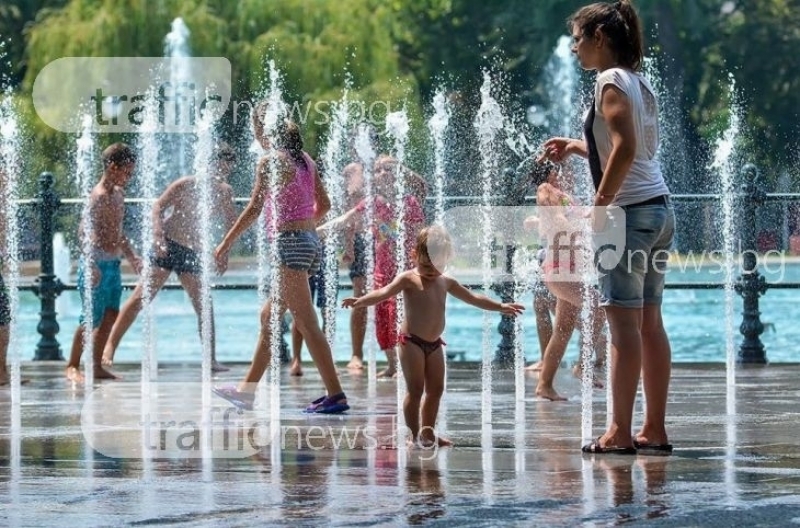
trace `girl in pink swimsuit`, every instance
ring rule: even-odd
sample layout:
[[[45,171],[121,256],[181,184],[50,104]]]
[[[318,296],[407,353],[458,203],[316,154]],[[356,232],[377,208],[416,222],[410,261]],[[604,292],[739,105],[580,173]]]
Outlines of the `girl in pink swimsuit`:
[[[272,310],[279,310],[279,318],[288,309],[305,341],[328,393],[310,403],[304,412],[331,414],[345,412],[349,406],[336,372],[330,347],[320,327],[312,303],[308,279],[320,267],[321,245],[316,233],[316,225],[330,209],[330,202],[313,161],[304,151],[299,128],[293,121],[285,120],[278,127],[276,137],[267,139],[264,134],[263,105],[253,114],[256,136],[268,153],[259,161],[254,188],[250,201],[215,251],[218,269],[224,271],[227,266],[228,254],[232,245],[251,224],[265,211],[268,236],[276,247],[280,265],[277,269],[279,289],[272,291],[260,314],[261,327],[252,362],[244,380],[236,387],[218,387],[213,392],[241,408],[252,409],[255,390],[271,360],[270,347],[272,338],[270,324]],[[278,185],[271,189],[269,169],[272,163],[278,167]]]

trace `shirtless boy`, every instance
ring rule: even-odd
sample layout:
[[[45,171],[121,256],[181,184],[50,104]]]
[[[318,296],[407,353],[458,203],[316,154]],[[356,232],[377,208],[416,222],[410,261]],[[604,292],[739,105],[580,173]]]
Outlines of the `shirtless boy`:
[[[202,239],[200,211],[203,206],[200,199],[197,176],[185,176],[172,183],[157,200],[152,211],[155,250],[151,256],[152,269],[149,290],[154,298],[174,270],[191,301],[198,320],[198,328],[202,334],[201,259]],[[222,220],[221,233],[227,232],[236,218],[232,188],[226,181],[234,166],[236,158],[234,150],[228,144],[220,144],[212,155],[210,173],[211,218]],[[110,366],[119,343],[142,309],[144,289],[141,280],[123,306],[119,316],[114,324],[102,355],[103,365]],[[216,372],[230,370],[216,361],[214,319],[212,307],[210,331],[212,370]]]
[[[75,332],[69,361],[66,368],[66,377],[74,383],[82,382],[84,377],[80,370],[80,363],[84,345],[84,327],[86,320],[84,296],[86,292],[85,281],[89,279],[91,286],[92,310],[93,372],[95,379],[115,379],[118,377],[101,367],[101,355],[111,329],[118,315],[122,289],[120,269],[121,256],[125,256],[136,272],[140,272],[141,264],[122,228],[125,209],[123,188],[130,181],[136,162],[135,152],[126,143],[113,143],[102,152],[103,172],[100,180],[90,193],[79,228],[79,238],[84,251],[78,269],[78,285],[83,307],[79,325]]]

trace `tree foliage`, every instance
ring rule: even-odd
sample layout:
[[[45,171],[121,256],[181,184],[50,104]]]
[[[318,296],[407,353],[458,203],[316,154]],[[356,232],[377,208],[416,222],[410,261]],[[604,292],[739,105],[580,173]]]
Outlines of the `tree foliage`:
[[[161,56],[171,21],[180,15],[191,30],[191,46],[194,56],[225,56],[232,62],[235,101],[249,100],[263,91],[267,59],[273,59],[284,75],[287,100],[307,109],[338,98],[348,82],[351,98],[388,103],[380,108],[394,110],[405,104],[420,131],[424,105],[440,85],[457,93],[465,108],[464,122],[469,123],[469,108],[475,108],[482,70],[490,69],[505,81],[506,102],[516,111],[536,101],[541,91],[541,73],[559,35],[565,34],[567,16],[586,2],[578,0],[499,0],[492,2],[471,0],[242,0],[10,0],[0,5],[0,35],[6,40],[7,60],[0,73],[18,88],[18,96],[36,146],[34,166],[62,168],[72,138],[52,131],[36,120],[28,98],[33,80],[44,65],[63,56]],[[710,143],[727,127],[733,95],[729,93],[728,72],[734,76],[747,125],[747,152],[770,174],[795,161],[800,85],[796,72],[800,69],[800,0],[640,0],[636,3],[644,20],[647,46],[660,57],[661,73],[677,107],[675,111],[685,142],[687,165],[704,171]],[[325,115],[309,117],[304,127],[311,149],[327,130]]]

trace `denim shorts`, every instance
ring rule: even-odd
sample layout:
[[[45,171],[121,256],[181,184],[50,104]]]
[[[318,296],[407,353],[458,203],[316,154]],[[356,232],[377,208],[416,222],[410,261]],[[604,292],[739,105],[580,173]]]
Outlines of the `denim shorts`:
[[[645,304],[661,305],[669,252],[673,246],[675,226],[675,216],[673,207],[667,199],[666,204],[622,206],[625,213],[625,247],[615,268],[608,270],[598,268],[600,297],[600,306],[615,306],[627,308],[641,308]]]
[[[322,251],[322,245],[316,232],[310,231],[284,231],[279,233],[275,240],[279,260],[280,264],[294,270],[307,272],[310,275],[314,275],[320,270]]]

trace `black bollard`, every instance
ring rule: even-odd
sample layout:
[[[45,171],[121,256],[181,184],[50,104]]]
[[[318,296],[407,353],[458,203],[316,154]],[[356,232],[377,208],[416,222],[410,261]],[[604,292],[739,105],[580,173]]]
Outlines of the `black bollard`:
[[[498,331],[501,336],[501,339],[496,350],[493,363],[496,368],[513,368],[514,364],[514,356],[516,341],[514,317],[503,314],[498,325]],[[513,260],[516,250],[516,246],[512,245],[505,245],[505,274],[504,279],[492,285],[493,290],[499,295],[502,303],[510,303],[514,302],[515,281],[512,274],[513,270]]]
[[[502,205],[506,207],[518,207],[523,205],[526,193],[530,186],[530,164],[534,162],[532,157],[522,162],[518,168],[505,168],[502,173],[502,187],[504,195]],[[493,363],[496,368],[513,369],[516,340],[514,317],[503,314],[497,328],[501,338],[496,350]],[[492,285],[492,288],[500,297],[502,303],[514,303],[515,284],[513,273],[513,261],[516,250],[516,245],[508,242],[505,246],[505,272],[503,278]],[[495,252],[498,248],[496,238],[492,242],[492,267],[496,266]]]
[[[45,172],[40,175],[36,206],[39,210],[41,229],[40,247],[41,251],[41,265],[40,274],[35,282],[33,291],[40,299],[41,303],[40,320],[37,326],[37,330],[42,336],[36,347],[34,360],[63,360],[60,346],[56,336],[60,328],[56,317],[55,300],[64,288],[61,282],[54,274],[53,249],[54,221],[56,212],[60,204],[60,200],[53,187],[54,178],[51,173]]]
[[[753,164],[746,164],[742,170],[744,182],[738,195],[738,207],[741,212],[741,248],[742,272],[734,286],[743,299],[743,319],[739,329],[744,338],[738,353],[738,362],[742,364],[767,364],[765,348],[760,338],[765,326],[760,319],[759,297],[765,293],[768,287],[764,278],[758,271],[756,220],[758,207],[765,201],[766,193],[760,186],[758,170]]]

